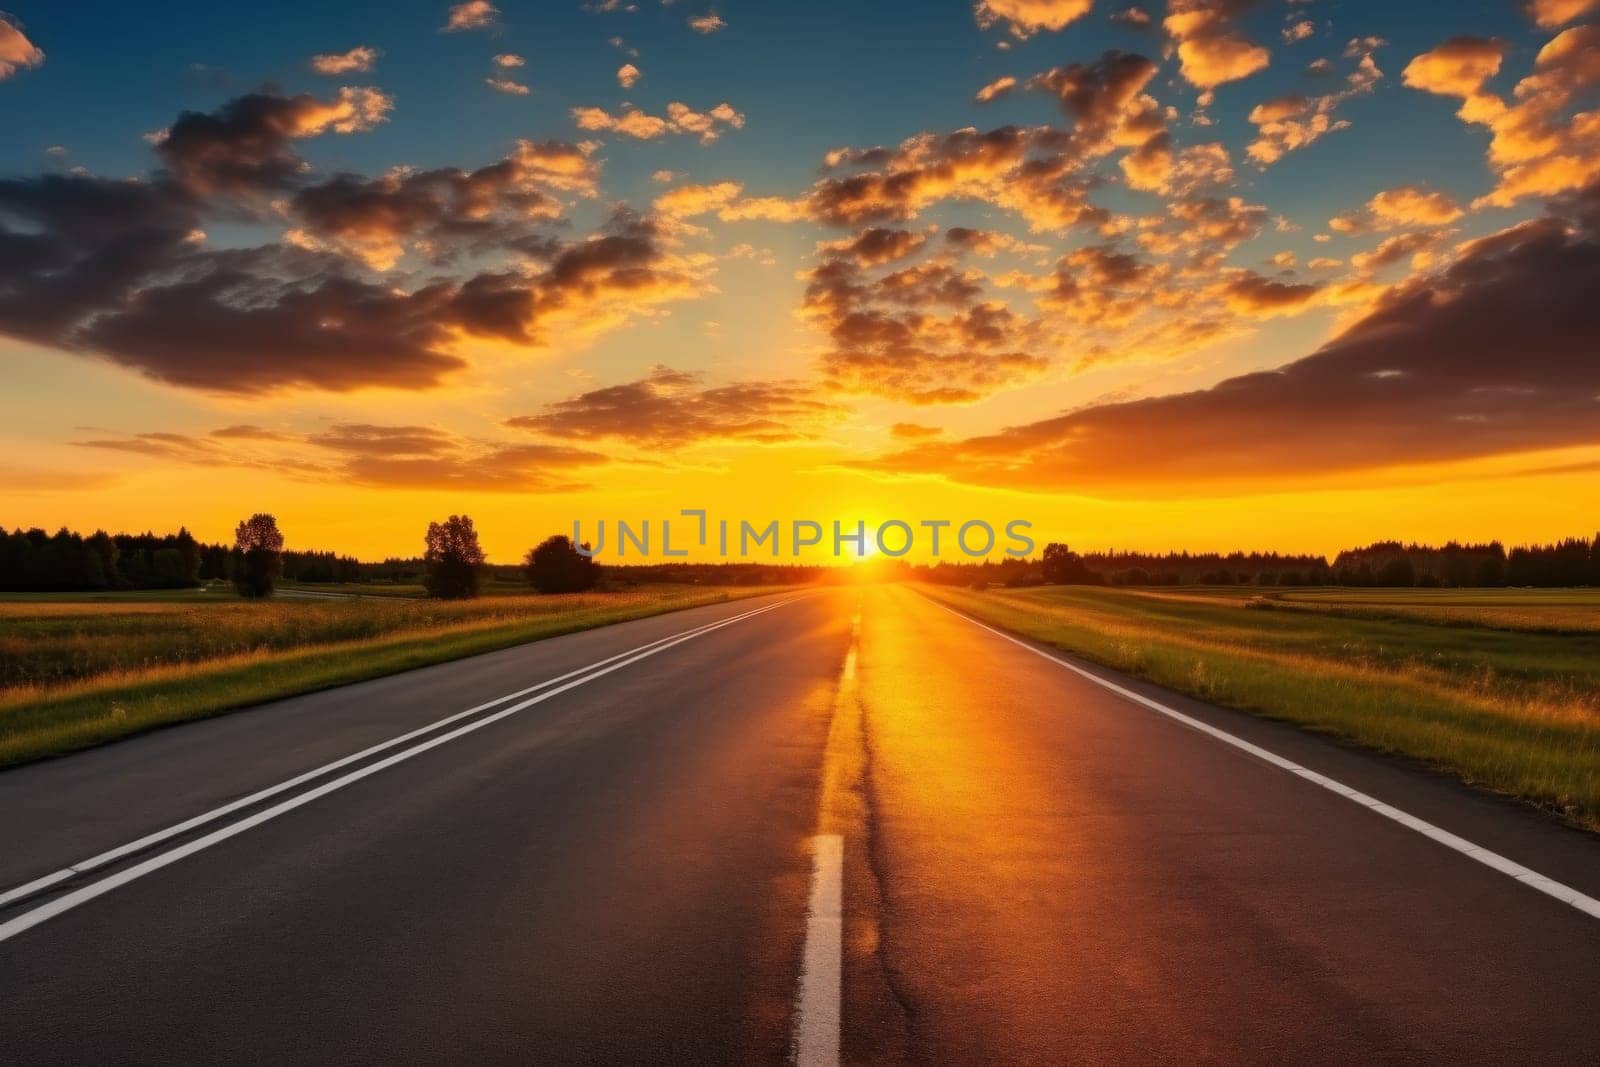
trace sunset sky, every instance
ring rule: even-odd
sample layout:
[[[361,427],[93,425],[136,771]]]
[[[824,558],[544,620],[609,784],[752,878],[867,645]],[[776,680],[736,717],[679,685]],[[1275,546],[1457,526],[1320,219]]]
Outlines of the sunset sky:
[[[1086,548],[1327,551],[1380,538],[1541,540],[1594,533],[1600,496],[1600,183],[1600,41],[1600,0],[1369,2],[1365,0],[935,0],[914,4],[673,0],[261,5],[8,2],[0,34],[0,525],[191,531],[219,541],[250,511],[275,512],[291,547],[414,556],[428,520],[469,512],[497,562],[577,520],[659,518],[695,506],[727,519],[1031,519],[1038,537]]]

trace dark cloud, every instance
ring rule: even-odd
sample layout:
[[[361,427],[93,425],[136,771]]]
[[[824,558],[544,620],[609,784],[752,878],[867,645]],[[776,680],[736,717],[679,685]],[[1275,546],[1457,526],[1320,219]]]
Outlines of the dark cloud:
[[[385,118],[393,102],[378,89],[345,87],[330,101],[321,101],[306,93],[290,97],[264,91],[237,97],[213,113],[185,112],[155,139],[156,151],[177,183],[196,194],[269,192],[287,187],[308,168],[292,147],[292,141],[329,132],[352,133],[368,130]]]
[[[589,240],[562,240],[531,227],[556,215],[550,190],[591,194],[597,172],[590,145],[521,142],[507,159],[474,171],[445,169],[373,180],[346,174],[312,185],[298,179],[300,165],[285,146],[297,135],[359,127],[372,112],[359,101],[256,95],[236,99],[212,115],[184,114],[157,148],[169,166],[140,181],[57,174],[0,181],[0,334],[105,358],[167,383],[222,392],[256,393],[289,387],[344,390],[376,385],[412,389],[436,386],[467,364],[451,351],[461,336],[485,337],[522,345],[544,344],[551,322],[575,337],[620,322],[643,308],[700,293],[703,266],[670,253],[651,222],[623,211]],[[298,186],[286,210],[299,224],[277,245],[211,250],[202,227],[212,218],[235,219],[251,210],[250,196],[291,181]],[[413,245],[439,256],[461,248],[499,254],[506,267],[459,278],[384,280],[365,268],[386,267]]]
[[[843,408],[819,398],[809,386],[787,381],[746,381],[705,388],[694,375],[658,366],[644,379],[594,390],[548,405],[538,414],[511,418],[506,425],[561,439],[612,439],[661,448],[676,448],[703,442],[736,440],[779,444],[812,438],[827,424],[843,415]]]
[[[1548,217],[1473,243],[1443,272],[1396,288],[1374,310],[1312,355],[1271,371],[1231,378],[1207,390],[1097,406],[961,442],[921,444],[865,464],[878,470],[946,474],[961,481],[1067,491],[1093,489],[1110,493],[1129,488],[1347,472],[1396,464],[1458,460],[1514,451],[1600,443],[1600,322],[1593,313],[1593,294],[1600,289],[1600,246],[1592,221],[1575,231],[1566,221]],[[1248,290],[1271,299],[1298,299],[1298,294],[1250,281]],[[1593,191],[1569,204],[1579,216],[1598,199]]]
[[[852,238],[826,245],[828,250],[840,255],[848,256],[861,266],[868,267],[879,265],[903,258],[920,248],[926,240],[924,235],[901,229],[874,227],[862,231]]]

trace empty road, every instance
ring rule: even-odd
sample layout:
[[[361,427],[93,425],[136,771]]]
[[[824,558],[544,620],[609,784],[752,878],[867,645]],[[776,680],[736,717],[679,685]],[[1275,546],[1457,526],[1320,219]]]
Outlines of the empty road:
[[[1600,843],[1534,813],[1281,725],[1197,703],[1007,638],[900,586],[824,589],[707,607],[564,637],[291,700],[0,773],[0,1062],[865,1062],[1358,1061],[1593,1062],[1600,1058]]]

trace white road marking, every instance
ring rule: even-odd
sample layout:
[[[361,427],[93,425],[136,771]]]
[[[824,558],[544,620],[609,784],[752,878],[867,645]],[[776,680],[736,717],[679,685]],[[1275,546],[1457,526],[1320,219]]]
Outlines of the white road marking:
[[[322,767],[241,800],[93,858],[96,866],[133,851],[143,842],[155,841],[205,823],[255,800],[262,799],[354,760],[390,747],[481,710],[572,677],[566,683],[416,745],[288,799],[278,804],[29,910],[0,925],[0,942],[124,885],[362,779],[582,685],[699,636],[791,603],[800,598],[790,598],[731,618],[673,635],[460,713]],[[11,898],[32,886],[47,885],[93,867],[79,865],[11,891]]]
[[[0,893],[0,908],[66,880],[94,870],[284,792],[338,769],[410,741],[450,724],[566,680],[593,669],[686,635],[700,632],[718,623],[711,623],[659,639],[514,692],[493,699],[384,741],[145,836]],[[786,601],[742,613],[723,622],[738,621],[781,605]]]
[[[817,835],[813,837],[813,871],[801,975],[795,1005],[791,1050],[795,1062],[802,1067],[834,1067],[840,1062],[843,949],[843,836],[835,831],[844,825],[841,773],[848,764],[847,718],[840,717],[855,699],[855,680],[861,628],[861,596],[859,592],[850,625],[850,641],[840,676],[823,762],[822,784],[819,791]]]
[[[839,835],[820,835],[814,838],[814,861],[794,1043],[795,1060],[799,1067],[832,1067],[840,1062],[840,1026],[842,971],[842,890],[843,838]]]
[[[1242,751],[1351,801],[1590,916],[1600,919],[1600,901],[1501,855],[1322,774],[1053,655],[1011,635],[925,596],[931,603],[999,637],[1052,662],[1116,694]]]

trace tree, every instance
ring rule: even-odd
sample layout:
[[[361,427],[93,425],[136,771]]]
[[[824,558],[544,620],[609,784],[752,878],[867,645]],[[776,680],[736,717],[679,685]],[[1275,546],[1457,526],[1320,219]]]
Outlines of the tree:
[[[529,582],[540,592],[545,594],[579,592],[593,588],[600,576],[600,566],[592,557],[581,554],[567,536],[558,534],[550,537],[528,552],[525,558],[525,569]]]
[[[426,534],[425,569],[424,583],[430,596],[445,599],[477,597],[481,571],[486,560],[470,517],[452,515],[444,523],[430,523]]]
[[[241,522],[236,527],[234,582],[237,591],[246,598],[263,598],[271,595],[282,570],[282,553],[284,539],[272,514],[258,513]]]
[[[1044,581],[1051,584],[1097,584],[1098,580],[1078,554],[1073,552],[1064,544],[1052,542],[1046,545],[1041,560]]]

